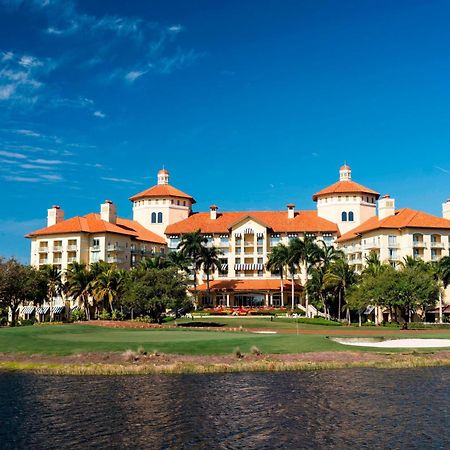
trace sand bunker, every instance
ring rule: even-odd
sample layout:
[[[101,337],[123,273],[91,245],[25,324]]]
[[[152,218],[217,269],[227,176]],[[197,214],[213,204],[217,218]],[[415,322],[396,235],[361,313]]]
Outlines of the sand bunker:
[[[443,348],[450,347],[450,339],[427,339],[421,338],[399,339],[386,339],[354,338],[332,338],[333,341],[346,345],[366,347],[389,348]]]
[[[277,334],[277,332],[275,331],[254,331],[254,333],[259,334]]]

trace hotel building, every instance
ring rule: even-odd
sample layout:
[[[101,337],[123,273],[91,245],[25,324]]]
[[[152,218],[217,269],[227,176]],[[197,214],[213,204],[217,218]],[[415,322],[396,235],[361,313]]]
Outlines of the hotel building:
[[[211,277],[212,300],[207,298],[204,274],[200,274],[199,290],[201,302],[211,301],[213,305],[236,306],[271,306],[291,305],[291,280],[284,281],[283,287],[285,294],[281,300],[279,274],[269,272],[266,266],[271,250],[280,243],[288,244],[291,238],[310,236],[326,245],[341,248],[358,271],[362,270],[366,256],[372,251],[376,251],[381,260],[396,264],[406,256],[419,257],[426,261],[433,261],[449,254],[450,240],[450,200],[443,204],[443,218],[406,208],[396,210],[394,200],[388,196],[380,197],[379,193],[352,180],[351,168],[345,165],[340,168],[338,181],[313,195],[316,210],[299,210],[290,202],[284,211],[261,211],[223,212],[214,204],[208,212],[193,212],[194,198],[169,184],[169,172],[163,169],[158,172],[156,185],[131,197],[133,220],[118,218],[114,204],[108,200],[102,204],[100,212],[65,220],[62,210],[56,206],[48,210],[48,226],[27,235],[31,240],[31,263],[37,267],[44,264],[55,264],[64,271],[72,261],[90,263],[101,260],[113,263],[122,268],[131,268],[141,258],[176,250],[183,234],[199,230],[207,239],[207,245],[220,248],[222,265]],[[294,286],[294,303],[302,307],[301,291],[306,280],[304,271],[296,275]]]

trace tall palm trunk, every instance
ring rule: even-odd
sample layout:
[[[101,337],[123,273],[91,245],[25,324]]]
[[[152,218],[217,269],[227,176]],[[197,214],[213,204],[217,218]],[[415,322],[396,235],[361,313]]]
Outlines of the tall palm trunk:
[[[292,284],[291,289],[291,293],[292,299],[291,297],[292,310],[294,310],[295,306],[294,296],[295,292],[294,285],[294,270],[292,267],[291,276],[291,282]]]
[[[281,302],[280,307],[283,307],[284,305],[284,290],[283,275],[283,271],[281,268],[280,274],[281,272],[280,280],[280,284],[281,298]]]
[[[211,296],[210,283],[210,279],[209,270],[207,270],[206,273],[207,290],[208,296],[208,305],[212,304],[211,303]]]
[[[443,322],[443,298],[442,300],[443,294],[441,289],[439,289],[439,324],[442,324]]]
[[[341,319],[341,312],[342,304],[341,306],[342,300],[342,293],[341,289],[339,289],[338,298],[338,321],[342,320]]]

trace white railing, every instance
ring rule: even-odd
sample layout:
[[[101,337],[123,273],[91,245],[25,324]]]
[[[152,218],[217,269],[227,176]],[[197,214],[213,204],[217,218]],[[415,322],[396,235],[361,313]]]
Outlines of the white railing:
[[[76,251],[78,250],[78,246],[75,244],[70,244],[72,245],[68,245],[68,251]]]
[[[49,248],[47,247],[39,247],[38,251],[41,253],[45,253],[48,252]]]

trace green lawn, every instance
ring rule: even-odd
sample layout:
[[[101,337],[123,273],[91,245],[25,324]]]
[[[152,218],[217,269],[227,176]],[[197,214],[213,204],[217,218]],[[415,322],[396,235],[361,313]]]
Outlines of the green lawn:
[[[87,352],[122,352],[128,349],[136,350],[140,346],[149,351],[156,350],[167,353],[207,355],[218,354],[231,354],[236,347],[240,347],[241,351],[248,352],[253,345],[257,346],[263,353],[298,353],[316,351],[330,351],[345,350],[360,351],[365,349],[340,345],[327,339],[326,335],[285,334],[267,335],[259,335],[254,333],[179,329],[115,329],[97,326],[72,324],[74,325],[32,326],[0,329],[0,352],[63,355]],[[439,333],[439,337],[450,338],[450,333]],[[436,337],[438,336],[424,333],[422,337]],[[296,327],[296,323],[288,324],[292,327]],[[318,327],[322,329],[329,329],[329,327]],[[376,349],[367,349],[372,351]]]

